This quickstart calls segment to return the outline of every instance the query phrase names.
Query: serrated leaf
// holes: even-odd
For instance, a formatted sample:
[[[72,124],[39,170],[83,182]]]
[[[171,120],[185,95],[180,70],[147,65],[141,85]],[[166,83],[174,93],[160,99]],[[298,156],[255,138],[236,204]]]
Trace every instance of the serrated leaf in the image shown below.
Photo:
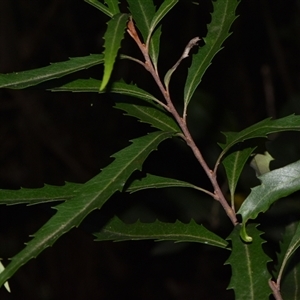
[[[98,233],[95,234],[96,238],[96,241],[104,241],[111,240],[115,241],[140,240],[153,239],[159,241],[164,241],[166,240],[178,242],[195,242],[202,243],[222,248],[226,248],[228,243],[224,240],[212,232],[208,230],[203,226],[198,224],[192,219],[189,224],[185,224],[177,220],[175,223],[167,223],[158,221],[158,220],[153,223],[143,223],[139,221],[133,224],[125,224],[119,219],[115,217]]]
[[[280,266],[280,267],[277,280],[277,284],[280,285],[281,280],[284,270],[288,263],[288,262],[297,249],[299,248],[300,244],[300,222],[298,222],[297,226],[294,230],[294,228],[288,228],[287,231],[288,240],[291,240],[286,248],[282,261],[279,260]],[[294,233],[291,239],[288,238],[290,237],[292,232],[294,232]],[[298,278],[299,276],[300,274],[298,274]]]
[[[126,191],[133,193],[141,190],[155,188],[156,188],[179,187],[196,189],[201,191],[205,191],[205,190],[190,183],[175,179],[164,177],[158,176],[151,174],[147,174],[146,176],[139,180],[137,180],[133,181],[127,189]]]
[[[232,252],[225,264],[231,264],[232,273],[231,280],[228,289],[233,289],[234,291],[236,300],[246,300],[269,299],[269,295],[271,294],[271,290],[269,287],[268,282],[271,276],[268,272],[267,264],[270,260],[263,250],[261,245],[266,242],[259,236],[263,233],[256,229],[256,224],[249,224],[249,232],[254,238],[253,243],[244,243],[240,238],[239,234],[240,226],[236,226],[228,238],[228,240],[232,240]]]
[[[100,91],[104,90],[110,78],[117,55],[121,45],[121,42],[124,36],[126,26],[128,19],[128,14],[120,13],[113,16],[111,20],[107,23],[108,25],[107,29],[104,36],[105,41],[104,46],[105,49],[103,53],[104,55],[104,72],[103,77],[100,88]]]
[[[25,71],[6,74],[0,74],[0,88],[21,89],[36,85],[49,80],[60,78],[67,75],[81,70],[86,69],[104,62],[104,56],[101,54],[94,54],[84,57],[70,58],[70,60],[62,62],[54,63],[48,66],[36,69]]]
[[[91,5],[95,7],[105,14],[110,17],[113,17],[114,13],[111,9],[102,3],[98,0],[83,0],[86,2]]]
[[[0,204],[12,205],[21,204],[27,204],[31,205],[49,202],[66,200],[71,198],[75,196],[77,188],[80,188],[81,184],[71,183],[65,183],[65,185],[61,186],[46,185],[40,188],[22,188],[18,190],[14,190],[2,189],[0,191]]]
[[[264,154],[256,154],[253,158],[250,163],[250,165],[255,171],[257,176],[263,175],[264,174],[268,172],[270,172],[270,162],[275,159],[266,151],[265,150]]]
[[[234,197],[237,184],[243,169],[248,159],[255,148],[247,148],[240,150],[232,153],[225,157],[222,163],[225,169],[226,174],[228,182],[229,191],[230,191],[231,202],[232,208],[234,205]]]
[[[145,43],[147,39],[150,31],[150,26],[153,18],[155,14],[155,8],[154,4],[152,0],[127,0],[127,1],[129,5],[129,9],[132,15],[133,19],[142,35],[144,41]]]
[[[239,1],[235,0],[223,0],[213,2],[213,6],[214,10],[211,15],[212,19],[211,23],[207,27],[208,31],[207,35],[204,39],[205,45],[201,48],[199,50],[197,54],[193,55],[191,65],[188,71],[188,75],[186,81],[184,91],[184,110],[186,111],[188,105],[197,87],[200,83],[205,72],[210,65],[213,58],[221,49],[223,43],[230,35],[229,31],[232,24],[236,18],[235,12]]]
[[[137,118],[142,122],[151,124],[155,128],[165,131],[176,132],[181,132],[180,128],[173,118],[162,109],[161,106],[155,104],[154,102],[159,102],[159,100],[152,95],[136,86],[131,84],[127,84],[123,82],[114,82],[110,87],[109,92],[114,93],[130,96],[146,101],[146,103],[140,102],[142,103],[135,102],[125,101],[116,101],[116,108],[126,111],[128,115],[133,116]],[[53,88],[52,91],[61,91],[84,92],[99,92],[100,81],[95,79],[79,79],[66,84],[62,86],[57,88]],[[99,93],[107,92],[108,91],[103,91]]]
[[[119,13],[120,13],[119,6],[118,7],[119,1],[117,0],[105,0],[105,2],[107,5],[112,14],[115,15]]]
[[[255,219],[259,213],[264,212],[276,201],[281,198],[285,197],[296,191],[300,190],[300,160],[286,166],[269,172],[265,174],[258,177],[262,184],[251,189],[251,193],[249,195],[244,201],[237,213],[242,215],[243,220],[243,224],[241,232],[241,237],[245,240],[251,240],[251,237],[247,235],[246,230],[246,224],[249,219]]]
[[[156,149],[159,144],[166,139],[171,137],[170,133],[158,131],[133,140],[132,144],[112,156],[116,159],[112,163],[102,170],[102,172],[87,182],[79,189],[77,194],[71,201],[67,201],[56,206],[57,211],[55,215],[38,230],[31,241],[27,244],[25,248],[12,258],[11,262],[0,275],[0,287],[6,281],[24,264],[41,253],[46,248],[50,246],[61,236],[67,232],[72,228],[79,225],[86,216],[95,209],[99,209],[116,191],[121,191],[126,181],[135,170],[140,169],[144,161],[152,151]]]
[[[223,150],[218,160],[220,160],[229,149],[236,144],[252,138],[260,138],[260,137],[264,138],[268,135],[272,133],[288,131],[300,131],[300,116],[296,115],[291,115],[286,117],[274,120],[271,120],[271,118],[266,119],[255,124],[239,132],[231,132],[223,133],[226,137],[226,143],[222,144],[219,144]]]

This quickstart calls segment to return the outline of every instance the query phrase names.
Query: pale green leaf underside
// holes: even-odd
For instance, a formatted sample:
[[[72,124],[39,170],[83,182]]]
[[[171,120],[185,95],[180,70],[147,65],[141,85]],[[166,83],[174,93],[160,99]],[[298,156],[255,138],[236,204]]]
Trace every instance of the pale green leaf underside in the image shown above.
[[[199,50],[197,54],[193,55],[191,65],[188,71],[188,75],[186,81],[184,91],[184,103],[185,111],[197,87],[200,83],[204,74],[211,63],[213,58],[221,49],[221,47],[226,38],[228,38],[230,34],[229,31],[231,26],[233,22],[236,18],[235,12],[239,1],[235,0],[223,0],[213,2],[214,10],[212,14],[211,13],[212,20],[208,27],[208,31],[207,35],[204,39],[205,45],[201,48]]]
[[[219,158],[219,161],[229,149],[236,144],[244,141],[249,139],[256,138],[265,137],[272,133],[288,131],[300,131],[300,116],[296,115],[291,115],[286,117],[274,120],[272,120],[269,118],[259,122],[239,132],[228,132],[223,134],[226,136],[226,143],[222,144],[219,144],[223,150]]]
[[[110,21],[108,22],[108,26],[104,36],[105,43],[104,44],[104,72],[103,77],[100,88],[101,92],[105,88],[109,81],[118,52],[120,48],[122,39],[123,39],[128,18],[128,14],[124,14],[120,13],[121,14],[114,15]]]
[[[270,172],[270,162],[275,159],[266,151],[262,154],[259,153],[254,156],[250,163],[250,165],[255,171],[257,176],[263,175],[264,174],[268,172]]]
[[[262,245],[265,241],[260,238],[262,232],[258,231],[255,224],[251,224],[249,227],[249,232],[254,238],[253,243],[245,243],[241,241],[239,234],[240,226],[236,226],[228,238],[228,239],[232,241],[232,251],[230,256],[226,262],[226,264],[230,264],[232,271],[231,281],[227,289],[233,289],[234,291],[236,300],[248,300],[269,299],[269,295],[271,294],[271,289],[269,288],[268,281],[271,277],[269,273],[268,274],[267,264],[270,260],[263,250]]]
[[[100,2],[100,0],[84,0],[84,1],[98,9],[105,14],[110,17],[113,17],[114,14],[107,6]]]
[[[144,42],[145,43],[149,34],[151,22],[154,16],[155,12],[155,7],[152,0],[127,0],[127,1],[129,5],[129,9],[132,15],[133,19],[142,35]]]
[[[36,69],[25,71],[6,74],[0,74],[0,88],[21,89],[36,85],[49,80],[60,78],[67,75],[81,70],[86,69],[104,62],[104,56],[101,54],[94,54],[89,56],[81,57],[71,58],[67,61],[54,63],[48,66]]]
[[[133,116],[137,118],[142,122],[151,124],[154,127],[164,131],[177,132],[181,131],[178,125],[171,116],[164,111],[159,105],[155,105],[154,101],[155,102],[160,101],[147,92],[141,89],[136,86],[131,84],[127,84],[123,82],[114,82],[110,87],[109,92],[139,98],[147,103],[142,102],[138,103],[139,102],[132,103],[124,99],[124,101],[116,101],[116,108],[126,111],[128,115]],[[72,82],[66,84],[60,87],[52,89],[52,91],[61,91],[84,92],[99,92],[100,81],[95,79],[79,79]],[[107,92],[103,91],[102,93]]]
[[[22,188],[18,190],[10,190],[4,189],[0,190],[0,204],[12,205],[19,204],[27,204],[31,205],[36,204],[48,202],[67,200],[75,196],[77,189],[81,187],[81,184],[71,183],[66,183],[65,185],[61,186],[46,185],[40,188]]]
[[[140,138],[133,140],[131,145],[125,148],[114,155],[115,160],[109,165],[99,174],[86,183],[82,185],[77,194],[72,200],[64,202],[56,206],[57,211],[55,215],[38,230],[31,241],[27,244],[25,248],[12,258],[11,262],[0,275],[0,287],[6,281],[24,264],[42,252],[46,248],[50,246],[61,236],[67,232],[72,228],[79,225],[84,218],[93,210],[101,208],[104,203],[117,191],[122,191],[126,181],[134,170],[140,169],[144,161],[152,151],[156,149],[159,144],[164,140],[171,137],[170,133],[160,132],[152,133]]]
[[[248,197],[244,201],[237,213],[242,215],[243,221],[243,225],[241,233],[241,237],[245,240],[251,240],[251,238],[247,235],[245,225],[246,227],[246,222],[250,219],[255,219],[259,213],[264,212],[276,201],[279,199],[289,195],[294,192],[300,190],[300,160],[286,166],[269,172],[259,177],[261,185],[254,187]]]
[[[139,221],[133,224],[125,224],[119,219],[115,217],[98,233],[95,233],[96,241],[100,241],[111,240],[115,241],[138,240],[142,240],[151,239],[161,241],[166,241],[166,240],[178,242],[195,242],[202,243],[218,247],[225,248],[227,247],[228,243],[224,240],[212,232],[208,230],[203,226],[198,224],[192,219],[189,224],[185,224],[177,220],[175,223],[168,223],[157,221],[153,223],[143,223]]]

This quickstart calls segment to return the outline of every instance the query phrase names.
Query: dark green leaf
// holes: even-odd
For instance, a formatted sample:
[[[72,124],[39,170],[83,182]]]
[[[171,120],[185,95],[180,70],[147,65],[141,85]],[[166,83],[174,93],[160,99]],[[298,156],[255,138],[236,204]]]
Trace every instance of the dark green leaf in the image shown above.
[[[104,203],[117,191],[121,191],[126,181],[134,170],[140,169],[144,161],[152,151],[156,149],[159,144],[164,140],[171,137],[170,133],[160,132],[152,133],[140,138],[133,140],[131,145],[112,156],[116,159],[110,165],[103,169],[101,173],[93,178],[78,189],[77,194],[72,200],[64,202],[56,206],[57,211],[55,215],[38,230],[31,241],[27,244],[25,248],[12,258],[11,262],[0,275],[0,287],[6,281],[24,264],[41,253],[46,248],[50,246],[61,236],[75,226],[78,226],[87,215],[94,210],[101,208]]]
[[[121,45],[121,42],[124,36],[126,26],[128,19],[128,14],[124,14],[120,13],[121,14],[114,15],[110,21],[108,22],[108,26],[104,36],[105,41],[104,46],[105,49],[103,53],[104,55],[104,70],[103,79],[100,87],[100,91],[104,90],[110,78],[117,55],[119,49]]]
[[[249,139],[256,138],[265,137],[269,134],[278,132],[291,131],[300,131],[300,116],[295,115],[291,115],[286,117],[275,120],[272,120],[269,118],[255,124],[239,132],[228,132],[223,134],[226,136],[226,144],[219,144],[223,150],[219,158],[219,161],[223,157],[226,152],[234,145]]]
[[[19,204],[30,204],[30,205],[48,202],[58,201],[65,200],[69,199],[75,196],[77,189],[81,187],[81,184],[70,183],[66,183],[66,184],[62,186],[57,186],[47,185],[43,186],[45,187],[32,189],[26,188],[22,188],[18,190],[0,190],[0,204],[12,205]]]
[[[142,35],[144,42],[145,43],[147,39],[150,32],[150,26],[155,13],[155,7],[152,0],[127,0],[127,1],[129,5],[129,9],[132,15],[133,19]]]
[[[234,203],[234,197],[237,184],[244,166],[251,154],[255,148],[245,148],[245,149],[231,153],[227,156],[225,158],[222,162],[226,172],[228,182],[228,186],[230,191],[231,201],[232,207]]]
[[[138,240],[155,239],[153,240],[163,241],[168,240],[178,242],[195,242],[202,243],[218,247],[225,248],[228,243],[218,236],[201,225],[198,225],[193,219],[187,224],[182,223],[178,220],[174,223],[168,223],[157,221],[153,223],[143,223],[139,221],[133,224],[125,224],[119,219],[115,217],[98,233],[95,234],[97,241],[111,240],[115,241]]]
[[[236,300],[249,300],[268,299],[271,292],[268,282],[271,276],[268,272],[267,264],[270,260],[264,252],[261,245],[266,242],[259,237],[263,232],[258,231],[255,224],[251,224],[249,227],[249,233],[255,237],[253,243],[244,243],[239,236],[240,225],[236,226],[228,238],[228,239],[232,241],[232,252],[226,263],[231,265],[232,275],[228,288],[234,290]]]
[[[112,14],[115,15],[119,13],[120,13],[119,6],[118,7],[119,1],[117,0],[105,0],[105,2],[107,5]]]
[[[235,12],[239,1],[235,0],[224,0],[220,1],[213,1],[214,10],[211,16],[212,20],[208,27],[208,31],[207,35],[204,39],[205,45],[199,50],[197,54],[193,55],[192,63],[189,69],[187,79],[185,84],[184,93],[184,106],[186,111],[188,105],[194,92],[201,81],[203,76],[207,69],[210,65],[213,58],[222,48],[221,47],[223,43],[230,35],[229,31],[231,26],[233,22],[236,18]]]
[[[294,192],[300,190],[300,160],[282,168],[276,169],[258,177],[261,181],[261,185],[254,187],[248,197],[245,199],[238,212],[238,214],[241,214],[243,219],[243,225],[241,233],[241,237],[246,241],[251,241],[251,237],[247,235],[245,227],[246,223],[249,219],[255,219],[260,212],[264,212],[277,200],[284,197],[289,195]]]
[[[69,61],[54,63],[48,66],[41,68],[25,71],[13,73],[5,74],[0,74],[0,88],[21,89],[36,85],[49,80],[59,78],[64,76],[81,70],[86,69],[104,62],[104,56],[101,54],[94,54],[84,57],[70,58]]]
[[[149,45],[149,54],[154,67],[157,72],[158,61],[160,45],[161,27],[160,25],[154,32],[151,38]]]
[[[100,10],[102,12],[110,17],[113,17],[114,14],[112,10],[105,5],[103,4],[98,0],[83,0],[86,2]]]

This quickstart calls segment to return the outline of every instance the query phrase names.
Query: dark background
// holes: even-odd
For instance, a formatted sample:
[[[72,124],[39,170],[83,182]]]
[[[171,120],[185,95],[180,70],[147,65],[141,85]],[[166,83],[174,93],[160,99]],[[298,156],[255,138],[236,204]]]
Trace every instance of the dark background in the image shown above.
[[[226,291],[230,276],[230,266],[223,266],[230,252],[202,245],[144,242],[102,243],[93,241],[92,234],[111,216],[116,214],[127,222],[133,222],[139,218],[145,222],[159,220],[172,222],[178,219],[186,223],[192,218],[225,237],[231,230],[230,224],[217,204],[201,194],[178,189],[166,191],[148,191],[131,195],[117,194],[98,212],[91,214],[79,229],[73,230],[58,240],[53,247],[46,250],[37,258],[22,267],[10,281],[12,295],[0,289],[0,299],[183,299],[233,299],[233,291]],[[281,117],[293,113],[300,113],[299,96],[300,2],[296,0],[254,1],[242,1],[238,9],[240,16],[233,26],[234,33],[225,43],[225,47],[215,58],[190,104],[189,119],[190,129],[211,166],[220,151],[216,143],[222,140],[221,131],[240,130],[267,117]],[[111,108],[116,98],[109,95],[61,93],[52,93],[36,88],[23,91],[0,90],[0,184],[2,188],[41,187],[44,183],[60,185],[66,181],[84,182],[90,179],[111,161],[109,156],[129,144],[128,140],[140,136],[153,129]],[[54,0],[50,1],[28,0],[0,0],[0,72],[5,73],[36,68],[73,57],[102,52],[103,36],[108,18],[82,0]],[[181,0],[164,20],[159,66],[162,76],[176,62],[189,40],[196,36],[205,36],[212,8],[210,1],[200,0],[198,6],[187,0]],[[29,238],[53,213],[49,205],[0,207],[0,257],[8,258],[20,251]],[[181,143],[175,140],[164,142],[145,164],[144,171],[190,181],[201,186],[207,186],[207,180],[188,149]],[[276,160],[273,166],[280,166],[299,159],[299,135],[292,133],[274,137],[267,147]],[[124,61],[118,63],[113,77],[131,80],[161,98],[149,74],[133,62]],[[174,101],[180,110],[185,75],[190,60],[185,60],[172,78],[171,88]],[[247,169],[241,180],[238,192],[242,199],[249,191],[250,186],[257,184],[253,170]],[[67,78],[101,78],[102,67],[98,66]],[[279,219],[284,223],[299,216],[299,207],[294,198],[290,198],[294,213],[287,212]],[[124,40],[122,53],[140,55],[128,36]],[[265,228],[271,227],[281,207],[280,202],[266,218]],[[223,180],[220,172],[221,185]]]

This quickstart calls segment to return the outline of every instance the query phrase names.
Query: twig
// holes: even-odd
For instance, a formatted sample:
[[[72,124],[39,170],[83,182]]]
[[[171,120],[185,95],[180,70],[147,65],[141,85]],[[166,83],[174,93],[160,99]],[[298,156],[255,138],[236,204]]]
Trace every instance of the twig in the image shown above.
[[[271,280],[268,281],[268,282],[271,289],[272,289],[274,298],[277,300],[283,300],[282,295],[281,297],[280,289],[276,282],[275,282]]]

